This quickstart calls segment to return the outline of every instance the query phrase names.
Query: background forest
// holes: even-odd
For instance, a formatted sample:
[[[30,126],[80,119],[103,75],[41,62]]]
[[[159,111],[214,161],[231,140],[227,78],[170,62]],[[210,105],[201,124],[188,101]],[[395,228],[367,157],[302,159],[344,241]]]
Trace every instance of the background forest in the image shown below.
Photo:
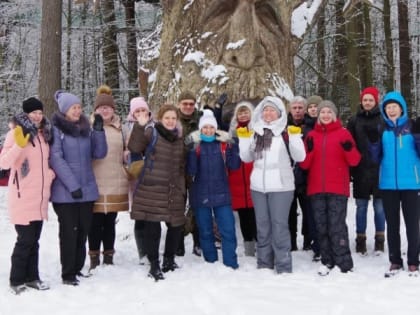
[[[44,5],[50,14],[61,14],[61,68],[56,85],[81,96],[86,111],[90,112],[97,87],[104,82],[111,86],[118,103],[118,110],[124,117],[128,109],[129,99],[139,94],[147,95],[147,77],[153,81],[154,66],[159,54],[162,10],[159,1],[109,0],[94,1],[72,0],[57,1],[53,0],[0,0],[0,114],[3,118],[0,124],[1,135],[7,130],[7,117],[20,110],[23,99],[43,92],[43,73],[54,71],[53,65],[48,69],[41,69],[41,46],[51,44],[46,40],[41,40],[42,31],[55,31],[50,22],[41,21],[41,13]],[[339,107],[343,118],[355,111],[358,104],[360,90],[369,85],[376,85],[382,93],[393,89],[400,90],[406,98],[413,116],[419,112],[420,101],[420,0],[374,0],[370,1],[331,0],[314,20],[305,35],[295,58],[295,94],[307,96],[317,94],[334,101]],[[60,10],[54,10],[58,2]]]

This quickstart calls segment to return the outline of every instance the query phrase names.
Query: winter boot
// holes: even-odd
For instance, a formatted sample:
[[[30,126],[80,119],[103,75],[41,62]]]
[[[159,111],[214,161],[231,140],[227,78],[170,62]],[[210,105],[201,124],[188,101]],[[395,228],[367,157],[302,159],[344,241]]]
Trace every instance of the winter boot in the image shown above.
[[[114,250],[107,250],[103,252],[103,264],[109,265],[113,265],[113,256],[115,252]]]
[[[162,267],[162,271],[165,273],[169,271],[173,271],[179,267],[176,263],[173,256],[167,256],[169,257],[164,257],[163,260]]]
[[[134,234],[137,248],[140,264],[140,265],[144,265],[145,263],[146,255],[144,249],[144,239],[143,232],[139,229],[134,229]]]
[[[245,256],[255,256],[255,241],[244,241],[244,250]]]
[[[89,271],[95,269],[100,263],[100,251],[98,250],[96,251],[89,251],[90,263]]]
[[[155,281],[164,280],[164,277],[162,272],[160,268],[160,265],[159,260],[153,260],[155,261],[151,261],[150,264],[151,266],[149,271],[148,276],[154,279]]]
[[[296,251],[298,250],[297,243],[297,238],[295,233],[294,237],[292,234],[291,237],[291,251]]]
[[[375,235],[375,241],[374,248],[375,252],[384,252],[384,243],[385,241],[384,232],[377,232]]]
[[[356,253],[358,253],[363,256],[367,255],[366,240],[366,235],[364,234],[357,234],[356,241]]]

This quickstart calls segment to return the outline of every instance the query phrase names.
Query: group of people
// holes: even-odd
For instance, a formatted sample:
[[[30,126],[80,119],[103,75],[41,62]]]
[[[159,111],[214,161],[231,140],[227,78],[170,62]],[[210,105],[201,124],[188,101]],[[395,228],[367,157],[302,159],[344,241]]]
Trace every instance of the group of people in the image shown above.
[[[273,269],[277,273],[292,273],[292,251],[297,249],[297,202],[302,210],[303,250],[313,249],[315,262],[321,260],[319,275],[326,275],[336,266],[345,273],[353,270],[346,217],[351,177],[357,209],[356,218],[357,227],[356,252],[366,256],[366,216],[369,200],[372,195],[375,217],[375,251],[384,252],[385,224],[391,265],[385,276],[391,276],[403,269],[399,229],[401,205],[406,225],[408,244],[407,263],[410,274],[418,274],[419,212],[420,122],[409,120],[405,99],[397,92],[389,92],[379,104],[379,92],[374,86],[362,90],[360,109],[343,128],[335,104],[318,96],[306,98],[298,96],[289,101],[289,111],[279,97],[267,96],[257,104],[244,100],[237,103],[227,124],[222,114],[226,98],[220,98],[215,107],[199,111],[196,107],[196,97],[189,90],[180,94],[177,106],[169,104],[160,105],[155,118],[142,96],[130,100],[130,111],[125,124],[118,115],[111,89],[105,85],[98,88],[93,111],[90,117],[84,116],[81,100],[73,94],[60,90],[54,93],[58,108],[49,121],[43,114],[43,105],[36,97],[23,101],[22,112],[14,116],[14,128],[8,131],[0,157],[0,169],[10,169],[9,190],[9,212],[17,233],[17,240],[11,257],[10,287],[16,295],[30,288],[44,290],[50,287],[39,278],[38,264],[39,240],[50,200],[58,219],[62,284],[76,286],[87,274],[82,272],[86,257],[86,240],[89,247],[90,271],[101,263],[101,244],[103,264],[113,264],[116,218],[119,211],[130,211],[139,258],[150,261],[149,276],[157,281],[164,279],[164,273],[178,269],[175,256],[185,254],[184,237],[190,231],[193,236],[193,253],[210,263],[218,260],[215,231],[220,234],[223,264],[234,269],[239,267],[236,250],[237,244],[233,211],[238,213],[246,256],[257,256],[257,268]],[[127,176],[127,166],[141,159],[143,167],[135,179]],[[161,222],[166,223],[167,229],[162,264],[159,257]],[[185,226],[186,210],[193,213],[192,229]]]

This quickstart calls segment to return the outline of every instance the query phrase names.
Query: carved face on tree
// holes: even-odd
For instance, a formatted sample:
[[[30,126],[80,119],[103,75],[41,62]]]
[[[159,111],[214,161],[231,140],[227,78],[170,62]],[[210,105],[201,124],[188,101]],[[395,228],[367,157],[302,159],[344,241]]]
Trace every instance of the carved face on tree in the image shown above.
[[[164,14],[167,14],[162,35],[161,54],[158,67],[162,65],[167,69],[158,68],[157,81],[153,89],[154,93],[168,93],[168,98],[174,98],[180,91],[188,89],[197,93],[197,98],[201,104],[212,104],[222,92],[227,92],[230,103],[243,99],[258,99],[270,94],[288,98],[292,96],[292,88],[294,77],[293,60],[298,41],[291,33],[291,17],[293,9],[299,1],[269,0],[189,0],[187,1],[168,1],[164,6]],[[165,71],[169,76],[165,82],[158,82]],[[161,63],[166,53],[164,49],[169,51],[166,56],[173,61]],[[172,45],[163,46],[167,39],[172,40]],[[167,65],[173,65],[170,70]]]

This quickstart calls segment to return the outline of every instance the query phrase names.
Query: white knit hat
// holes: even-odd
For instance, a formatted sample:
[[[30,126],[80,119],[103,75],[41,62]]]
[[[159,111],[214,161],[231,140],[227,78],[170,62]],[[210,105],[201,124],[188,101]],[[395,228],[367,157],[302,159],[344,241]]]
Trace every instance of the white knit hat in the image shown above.
[[[216,130],[218,127],[218,125],[216,120],[214,116],[212,111],[208,109],[204,109],[203,111],[203,115],[201,117],[199,121],[199,130],[200,130],[206,125],[210,125],[214,127]]]

